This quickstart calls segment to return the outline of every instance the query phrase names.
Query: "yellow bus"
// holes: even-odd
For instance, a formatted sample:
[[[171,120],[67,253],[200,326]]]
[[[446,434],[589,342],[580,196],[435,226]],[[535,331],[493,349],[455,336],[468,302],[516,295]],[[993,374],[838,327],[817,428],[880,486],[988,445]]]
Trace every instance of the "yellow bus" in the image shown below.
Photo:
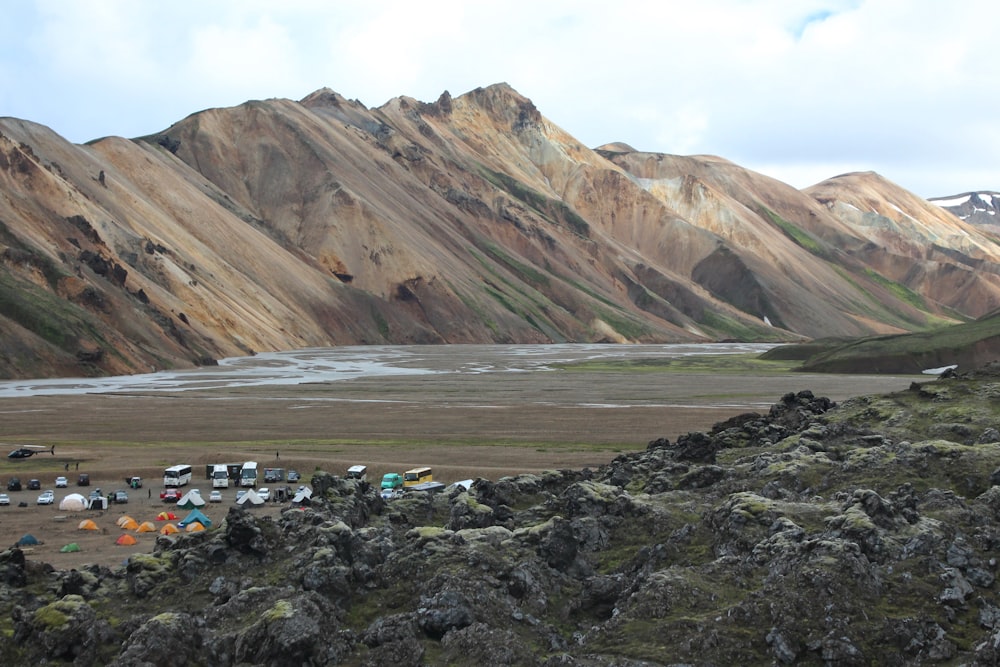
[[[427,482],[433,481],[432,474],[432,469],[429,467],[419,467],[406,471],[404,474],[404,488]]]

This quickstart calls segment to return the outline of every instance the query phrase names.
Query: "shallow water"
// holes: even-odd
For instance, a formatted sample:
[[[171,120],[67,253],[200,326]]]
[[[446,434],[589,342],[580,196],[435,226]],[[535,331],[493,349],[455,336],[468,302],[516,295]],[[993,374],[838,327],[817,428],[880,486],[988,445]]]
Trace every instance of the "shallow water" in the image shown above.
[[[430,374],[465,374],[533,372],[547,371],[559,363],[599,359],[654,358],[674,358],[694,355],[760,353],[773,346],[764,344],[721,343],[717,344],[610,345],[606,344],[494,345],[380,346],[350,346],[331,348],[313,348],[222,359],[218,366],[101,378],[67,378],[6,381],[0,382],[0,397],[119,393],[199,390],[259,386],[281,386],[342,381],[362,377],[410,376]]]

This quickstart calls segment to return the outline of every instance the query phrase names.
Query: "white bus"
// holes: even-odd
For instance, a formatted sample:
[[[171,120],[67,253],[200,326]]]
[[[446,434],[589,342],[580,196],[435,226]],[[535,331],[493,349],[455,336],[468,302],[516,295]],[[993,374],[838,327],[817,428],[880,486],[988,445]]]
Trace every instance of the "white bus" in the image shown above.
[[[165,487],[178,487],[186,485],[191,481],[192,473],[192,465],[181,464],[166,468],[164,472],[164,479],[163,483]]]
[[[257,484],[258,472],[257,462],[249,461],[243,464],[240,475],[240,487],[256,487]]]
[[[229,476],[226,464],[214,464],[212,474],[212,488],[229,488]]]

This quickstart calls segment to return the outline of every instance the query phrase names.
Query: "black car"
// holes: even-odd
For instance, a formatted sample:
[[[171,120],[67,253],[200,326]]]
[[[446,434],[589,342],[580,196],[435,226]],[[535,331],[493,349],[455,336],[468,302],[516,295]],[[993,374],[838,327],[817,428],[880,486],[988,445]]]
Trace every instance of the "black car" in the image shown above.
[[[80,486],[89,486],[90,484],[89,474],[82,473],[78,476],[77,485]]]
[[[15,477],[9,480],[6,488],[10,491],[20,491],[22,488],[20,480]]]
[[[27,485],[27,490],[40,490],[41,488],[40,480],[36,479],[30,479]]]

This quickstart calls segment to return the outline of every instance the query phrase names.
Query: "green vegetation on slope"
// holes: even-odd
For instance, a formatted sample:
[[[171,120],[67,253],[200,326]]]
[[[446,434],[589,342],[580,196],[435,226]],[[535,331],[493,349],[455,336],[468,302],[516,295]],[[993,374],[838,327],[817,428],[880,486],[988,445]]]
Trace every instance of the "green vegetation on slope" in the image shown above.
[[[919,373],[926,369],[955,365],[965,369],[975,368],[1000,357],[1000,310],[973,322],[954,325],[927,332],[869,337],[846,341],[831,341],[829,345],[817,341],[801,346],[794,345],[777,348],[762,355],[763,359],[770,360],[800,358],[805,360],[800,370],[811,372],[868,373]]]

